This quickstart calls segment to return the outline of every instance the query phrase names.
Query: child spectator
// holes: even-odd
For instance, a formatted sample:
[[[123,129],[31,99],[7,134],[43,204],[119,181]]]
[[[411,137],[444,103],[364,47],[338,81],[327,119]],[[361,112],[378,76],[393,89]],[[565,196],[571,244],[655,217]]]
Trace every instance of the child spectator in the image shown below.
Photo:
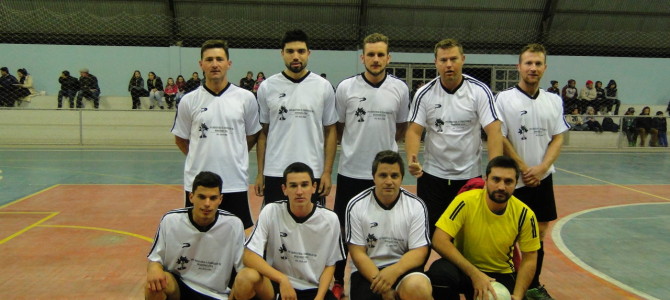
[[[638,133],[635,124],[635,118],[631,117],[624,117],[622,121],[622,129],[626,136],[628,143],[628,147],[636,147],[637,137]],[[634,115],[635,111],[633,107],[629,107],[625,114],[626,116],[630,116]]]
[[[132,101],[132,109],[141,109],[141,104],[140,97],[148,95],[148,91],[144,89],[144,81],[139,70],[135,70],[130,80],[128,87],[128,91],[130,92]]]
[[[560,96],[560,91],[558,85],[559,84],[558,81],[554,80],[552,80],[551,83],[551,87],[548,88],[547,91],[548,92],[556,94]]]
[[[164,90],[165,94],[165,98],[167,103],[168,109],[172,109],[176,98],[176,96],[179,91],[177,86],[174,82],[173,77],[172,79],[171,77],[167,79],[167,83]]]
[[[589,130],[594,131],[598,133],[602,133],[603,132],[603,128],[601,124],[595,118],[595,110],[592,106],[588,106],[586,110],[586,113],[585,117],[586,121],[585,122],[589,129]]]
[[[584,123],[582,117],[580,116],[580,112],[579,108],[574,107],[570,115],[566,116],[566,120],[570,126],[570,130],[577,131],[583,131],[588,130],[588,125]]]
[[[150,109],[154,109],[154,100],[156,103],[160,108],[160,109],[164,109],[163,98],[163,84],[161,78],[156,76],[154,72],[149,72],[147,83],[147,88],[149,92]]]
[[[258,89],[260,85],[265,79],[264,73],[262,72],[258,72],[257,77],[257,78],[253,87],[252,93],[256,94]]]
[[[640,117],[635,118],[635,125],[639,135],[640,139],[640,147],[645,147],[646,143],[646,139],[647,135],[651,132],[651,123],[652,119],[648,117],[650,114],[650,107],[646,106],[640,114]],[[655,145],[656,140],[656,136],[652,136],[652,140]]]
[[[663,116],[663,112],[661,111],[657,111],[656,116],[652,121],[652,126],[657,132],[657,136],[658,136],[657,140],[658,142],[657,146],[660,147],[668,147],[667,136],[667,121],[665,117]]]
[[[178,89],[178,92],[176,96],[176,102],[175,107],[179,107],[178,106],[182,97],[184,96],[185,92],[185,87],[186,83],[185,79],[182,75],[178,75],[177,78],[176,83],[175,83]]]

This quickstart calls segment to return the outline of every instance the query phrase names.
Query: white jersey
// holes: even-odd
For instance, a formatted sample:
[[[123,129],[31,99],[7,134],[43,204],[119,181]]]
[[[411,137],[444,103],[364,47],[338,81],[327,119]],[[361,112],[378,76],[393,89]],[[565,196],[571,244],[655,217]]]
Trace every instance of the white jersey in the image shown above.
[[[296,162],[303,162],[312,168],[315,176],[320,177],[324,168],[324,126],[334,125],[337,121],[337,115],[335,109],[334,90],[330,82],[320,76],[310,72],[298,81],[286,76],[283,72],[270,77],[261,84],[257,92],[260,109],[260,122],[269,125],[266,147],[264,172],[265,176],[281,177],[285,168],[290,164]]]
[[[423,201],[415,195],[402,188],[398,198],[391,208],[385,208],[376,198],[374,194],[374,187],[370,187],[350,200],[346,210],[346,243],[367,247],[367,254],[377,267],[384,267],[398,262],[405,253],[413,249],[430,245],[427,209]],[[357,271],[356,265],[352,265],[352,273]]]
[[[481,129],[494,121],[500,120],[492,93],[485,84],[469,76],[464,74],[461,85],[456,88],[454,92],[449,92],[442,86],[439,76],[417,91],[411,106],[408,121],[423,126],[426,130],[423,171],[442,179],[461,180],[468,179],[482,175],[481,156],[482,148]]]
[[[379,152],[385,150],[397,151],[398,147],[395,140],[396,130],[396,123],[406,123],[409,107],[409,92],[406,84],[401,80],[391,75],[387,75],[382,82],[375,85],[369,82],[362,73],[344,80],[338,85],[335,96],[336,100],[336,107],[340,123],[345,123],[341,144],[341,151],[339,162],[338,173],[351,178],[372,180],[371,168],[375,155]]]
[[[540,89],[536,95],[532,96],[529,95],[516,86],[496,94],[496,103],[505,122],[502,127],[503,133],[508,139],[521,159],[529,166],[535,166],[540,164],[554,135],[561,134],[570,128],[564,117],[562,99],[558,96]],[[542,178],[543,179],[556,171],[553,164]],[[524,186],[523,180],[518,179],[517,188]]]
[[[191,208],[185,208],[170,211],[164,215],[159,225],[152,248],[148,256],[149,261],[160,263],[169,272],[179,275],[184,283],[197,292],[218,299],[227,299],[229,292],[228,285],[232,269],[241,270],[243,266],[242,261],[242,256],[244,248],[244,229],[240,219],[227,211],[218,210],[215,221],[204,229],[193,222]]]
[[[192,183],[196,175],[202,171],[212,171],[221,177],[223,181],[222,193],[248,191],[248,175],[247,171],[249,161],[247,141],[247,136],[257,133],[261,128],[257,101],[252,93],[230,83],[226,88],[217,95],[207,88],[202,86],[184,96],[179,104],[172,131],[175,136],[189,140],[189,149],[186,159],[184,171],[184,189],[190,192],[192,188]]]
[[[259,217],[254,231],[246,242],[246,247],[266,260],[268,264],[289,277],[291,284],[295,289],[302,290],[318,288],[320,277],[326,266],[332,266],[338,261],[345,258],[344,250],[341,239],[339,221],[335,213],[321,206],[315,205],[311,214],[303,218],[299,218],[290,213],[287,200],[267,204],[262,210]]]

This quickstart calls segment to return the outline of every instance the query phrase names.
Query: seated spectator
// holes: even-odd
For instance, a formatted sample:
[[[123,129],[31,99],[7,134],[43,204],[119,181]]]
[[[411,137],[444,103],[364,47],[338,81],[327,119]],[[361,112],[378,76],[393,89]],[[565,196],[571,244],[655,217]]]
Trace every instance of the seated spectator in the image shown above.
[[[58,81],[61,85],[57,98],[58,102],[58,109],[62,108],[62,103],[63,97],[69,98],[69,107],[70,109],[74,108],[74,99],[79,88],[79,81],[75,78],[71,76],[69,70],[64,70],[59,77]]]
[[[259,72],[258,71],[257,76],[254,86],[252,90],[253,93],[256,94],[258,89],[260,85],[265,79],[264,73],[263,72]]]
[[[603,133],[603,128],[601,124],[595,118],[596,114],[595,110],[592,106],[588,106],[586,110],[585,119],[585,123],[590,131],[594,131],[599,133]]]
[[[176,96],[176,102],[175,107],[178,107],[179,104],[181,99],[185,93],[185,88],[186,82],[183,76],[182,75],[178,75],[177,78],[176,83],[175,83],[178,88],[178,92]]]
[[[618,115],[621,102],[618,98],[618,94],[617,85],[615,81],[616,80],[611,79],[608,84],[605,90],[606,90],[606,98],[607,100],[608,112],[612,112],[612,106],[614,106],[614,115]]]
[[[170,211],[164,215],[160,222],[154,243],[149,254],[145,290],[145,299],[227,299],[230,291],[228,286],[233,269],[239,272],[242,268],[242,258],[244,247],[244,230],[241,220],[229,212],[217,209],[222,200],[222,180],[218,175],[210,172],[200,172],[193,181],[193,191],[190,196],[193,206]]]
[[[16,97],[16,84],[18,84],[18,80],[14,76],[10,74],[7,67],[2,67],[0,70],[0,107],[13,107]]]
[[[564,114],[568,114],[575,107],[579,107],[577,102],[578,92],[575,86],[577,82],[573,79],[570,79],[567,84],[567,85],[563,87],[561,94],[563,100]],[[584,110],[580,108],[580,111]]]
[[[132,103],[132,109],[141,109],[141,104],[140,97],[148,96],[148,91],[144,87],[144,81],[139,70],[135,70],[129,82],[128,89],[131,95]]]
[[[551,87],[548,88],[547,91],[548,92],[556,94],[560,96],[559,84],[558,81],[554,80],[552,80],[551,83]]]
[[[588,130],[588,125],[584,123],[582,117],[580,116],[580,112],[579,108],[575,107],[572,111],[570,115],[566,115],[566,120],[570,126],[570,130],[577,131],[583,131]]]
[[[628,147],[635,147],[637,142],[638,131],[635,125],[635,118],[631,117],[624,117],[622,120],[622,130],[626,136],[628,143]],[[634,116],[635,111],[633,107],[629,107],[624,115],[627,116]]]
[[[653,117],[652,126],[655,130],[656,128],[658,139],[658,147],[668,147],[667,136],[667,121],[662,111],[657,111],[656,116],[654,119]]]
[[[325,73],[321,73],[320,76],[325,79],[327,79],[327,74]]]
[[[171,77],[167,79],[167,83],[164,90],[165,92],[165,98],[167,103],[168,109],[172,109],[178,92],[178,88],[174,81]]]
[[[604,115],[608,113],[606,94],[605,90],[602,87],[602,82],[600,81],[596,81],[595,86],[596,93],[595,104],[594,102],[596,109],[597,107],[597,113],[600,115]]]
[[[16,106],[20,106],[22,101],[29,102],[31,98],[37,94],[33,86],[33,79],[32,77],[25,68],[17,69],[18,81],[20,83],[16,84],[17,88],[16,92],[17,100]]]
[[[597,94],[596,90],[593,85],[593,81],[589,80],[585,83],[585,87],[580,90],[579,97],[578,96],[579,101],[579,105],[581,110],[584,111],[588,106],[597,107],[594,102],[595,98],[596,100]]]
[[[198,72],[193,72],[192,77],[192,78],[187,81],[185,85],[185,89],[184,94],[188,93],[198,88],[201,84],[201,80],[200,80]]]
[[[652,119],[647,116],[650,116],[650,107],[646,106],[640,114],[635,120],[635,125],[639,135],[640,139],[640,147],[646,147],[646,141],[647,135],[651,133],[651,123]],[[655,145],[656,137],[652,136],[652,140]]]
[[[160,109],[164,109],[163,98],[164,91],[163,90],[163,84],[161,78],[156,76],[154,72],[148,72],[147,88],[149,91],[149,101],[150,105],[149,109],[153,109],[155,105],[154,104],[154,100]]]
[[[77,108],[83,108],[82,99],[85,98],[92,100],[94,104],[94,108],[97,109],[99,108],[99,99],[101,91],[100,90],[97,77],[89,73],[89,69],[87,68],[80,69],[79,87],[79,91],[77,97]]]
[[[244,89],[246,89],[250,91],[252,91],[255,83],[255,81],[253,78],[253,73],[252,71],[248,71],[245,78],[240,79],[240,81],[239,86]]]

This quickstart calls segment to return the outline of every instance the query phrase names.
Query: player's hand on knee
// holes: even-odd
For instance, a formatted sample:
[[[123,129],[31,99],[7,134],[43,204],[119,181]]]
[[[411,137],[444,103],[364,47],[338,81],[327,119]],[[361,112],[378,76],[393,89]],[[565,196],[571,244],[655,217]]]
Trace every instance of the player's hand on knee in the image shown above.
[[[380,270],[378,274],[374,276],[371,285],[371,289],[374,293],[379,294],[383,294],[391,290],[393,285],[396,281],[398,276],[393,272],[392,267],[387,267],[387,268]]]
[[[284,281],[283,279],[279,284],[280,294],[282,300],[297,300],[297,295],[295,290],[292,286],[287,277]]]
[[[159,271],[155,270],[150,270],[147,274],[147,287],[150,291],[155,292],[159,292],[167,288],[167,274],[162,270]]]
[[[262,197],[263,196],[264,184],[264,177],[262,174],[258,174],[256,178],[254,189],[256,196]]]

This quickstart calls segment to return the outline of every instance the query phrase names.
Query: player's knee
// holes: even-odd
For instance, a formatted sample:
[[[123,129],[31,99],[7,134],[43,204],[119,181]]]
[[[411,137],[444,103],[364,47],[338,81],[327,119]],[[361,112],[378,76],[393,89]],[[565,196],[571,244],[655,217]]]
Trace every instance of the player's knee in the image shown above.
[[[405,278],[398,287],[397,293],[399,298],[403,300],[425,300],[432,299],[432,288],[431,283],[427,276],[418,273],[416,274],[412,274]]]
[[[244,268],[237,274],[233,286],[234,293],[235,299],[241,299],[239,300],[249,299],[253,298],[256,294],[256,292],[262,284],[263,280],[263,276],[259,272],[254,269],[250,268]]]

